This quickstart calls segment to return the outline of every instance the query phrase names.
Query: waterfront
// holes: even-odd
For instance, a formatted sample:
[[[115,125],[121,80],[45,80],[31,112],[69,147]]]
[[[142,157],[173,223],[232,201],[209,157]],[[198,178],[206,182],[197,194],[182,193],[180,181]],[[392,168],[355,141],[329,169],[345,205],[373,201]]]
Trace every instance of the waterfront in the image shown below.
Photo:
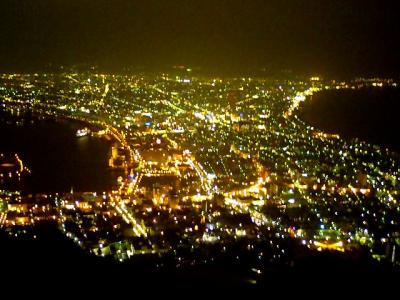
[[[220,79],[195,77],[188,74],[181,78],[156,74],[149,76],[111,76],[100,74],[4,75],[0,106],[15,115],[24,111],[46,119],[46,128],[61,124],[52,120],[78,120],[83,136],[91,130],[95,136],[114,137],[120,144],[112,149],[109,165],[126,170],[129,176],[121,177],[118,189],[107,189],[102,193],[91,193],[87,186],[79,192],[54,195],[49,190],[35,197],[24,196],[8,191],[3,192],[3,209],[0,220],[6,232],[14,238],[39,237],[35,227],[45,221],[55,222],[59,231],[86,252],[100,257],[113,258],[116,263],[141,265],[138,269],[168,271],[220,267],[225,270],[232,267],[246,283],[263,285],[273,269],[302,271],[302,261],[328,253],[328,265],[336,265],[336,258],[354,261],[372,271],[376,270],[374,265],[390,270],[398,265],[399,223],[398,158],[365,143],[345,140],[310,127],[298,118],[298,107],[308,96],[325,89],[335,90],[377,85],[398,86],[391,80],[364,80],[338,84],[334,81],[324,81],[317,77],[300,80]],[[91,137],[75,137],[77,126],[68,135],[73,140],[63,146],[65,132],[58,134],[57,145],[72,154],[71,145]],[[335,277],[341,271],[316,263],[315,274],[326,270]],[[39,148],[49,137],[40,140],[29,135],[23,139]],[[40,130],[40,123],[30,124],[28,118],[22,118],[26,124]],[[45,164],[51,164],[48,153],[42,152]],[[94,157],[102,152],[91,150]],[[80,173],[80,166],[75,166],[75,172]],[[68,193],[71,184],[65,187]]]
[[[400,125],[397,119],[400,106],[400,88],[386,88],[374,87],[354,90],[350,89],[334,90],[329,90],[323,91],[312,96],[302,105],[301,114],[302,119],[311,125],[323,131],[330,133],[336,133],[343,137],[348,139],[355,138],[400,152],[400,142],[394,133],[400,131]]]
[[[101,191],[110,189],[113,183],[113,177],[107,165],[111,142],[103,139],[88,136],[79,138],[75,137],[76,130],[82,127],[81,123],[70,121],[39,120],[27,115],[14,118],[7,113],[0,111],[0,152],[9,153],[18,153],[22,159],[33,173],[27,178],[25,187],[27,192],[69,192],[73,186],[74,191]]]

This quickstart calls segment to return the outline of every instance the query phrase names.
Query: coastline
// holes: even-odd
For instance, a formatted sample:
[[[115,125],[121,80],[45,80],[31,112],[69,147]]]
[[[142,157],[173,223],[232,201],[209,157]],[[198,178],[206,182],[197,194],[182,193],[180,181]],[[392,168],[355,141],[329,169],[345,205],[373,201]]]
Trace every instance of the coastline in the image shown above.
[[[328,134],[338,134],[341,138],[351,141],[362,141],[386,150],[392,154],[399,154],[400,150],[400,144],[392,133],[394,133],[400,130],[400,126],[395,123],[394,118],[395,112],[400,109],[400,101],[395,101],[400,95],[400,89],[363,88],[358,90],[347,89],[339,90],[329,90],[321,91],[309,97],[300,105],[297,116],[308,125]],[[383,109],[382,101],[390,102],[389,108]]]
[[[32,173],[27,180],[30,184],[26,187],[28,192],[40,193],[45,191],[58,192],[67,192],[73,187],[77,191],[98,191],[110,189],[113,185],[113,171],[109,168],[107,163],[109,158],[114,140],[109,140],[103,137],[91,136],[79,138],[75,135],[76,130],[84,126],[89,126],[94,129],[100,128],[84,121],[71,118],[46,116],[34,114],[15,116],[2,112],[6,125],[2,127],[3,134],[2,151],[18,152],[26,165],[31,169]],[[94,152],[101,155],[93,155]],[[55,133],[60,136],[56,138]]]

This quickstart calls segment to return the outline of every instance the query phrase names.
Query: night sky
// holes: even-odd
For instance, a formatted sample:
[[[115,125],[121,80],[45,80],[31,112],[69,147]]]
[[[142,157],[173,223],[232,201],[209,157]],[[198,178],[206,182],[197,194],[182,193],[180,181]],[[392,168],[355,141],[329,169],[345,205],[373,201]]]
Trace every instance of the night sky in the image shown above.
[[[238,72],[266,68],[267,73],[287,69],[300,73],[338,76],[345,75],[353,76],[364,75],[398,76],[400,68],[399,30],[400,1],[370,0],[281,0],[277,1],[261,0],[157,0],[130,1],[114,0],[0,0],[0,72],[41,70],[50,64],[54,66],[80,64],[95,64],[111,70],[117,70],[129,67],[144,67],[159,68],[169,65],[186,64],[215,72]]]

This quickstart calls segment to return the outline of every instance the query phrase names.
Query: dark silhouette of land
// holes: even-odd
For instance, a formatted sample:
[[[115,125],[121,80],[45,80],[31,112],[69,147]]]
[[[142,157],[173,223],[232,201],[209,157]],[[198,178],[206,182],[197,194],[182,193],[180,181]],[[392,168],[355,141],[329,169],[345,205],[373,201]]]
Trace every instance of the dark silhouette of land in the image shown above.
[[[170,294],[196,291],[205,295],[213,289],[222,292],[277,292],[288,287],[297,288],[308,286],[335,286],[335,291],[350,290],[359,292],[370,290],[394,290],[393,282],[400,276],[399,271],[384,263],[380,264],[371,260],[365,255],[356,254],[320,253],[316,252],[302,253],[295,255],[292,265],[285,265],[268,268],[258,279],[258,283],[253,285],[246,281],[244,273],[235,269],[227,262],[213,265],[181,269],[168,268],[162,269],[154,268],[154,259],[142,257],[121,264],[111,258],[96,257],[82,250],[59,231],[54,223],[42,223],[35,228],[37,239],[28,236],[15,238],[4,231],[0,232],[0,254],[2,265],[0,278],[2,283],[13,286],[41,286],[46,290],[66,290],[73,294],[81,294],[81,287],[92,294],[133,292],[128,298],[133,298],[139,294]],[[289,290],[284,293],[296,293],[296,289]],[[360,283],[365,287],[360,289]]]

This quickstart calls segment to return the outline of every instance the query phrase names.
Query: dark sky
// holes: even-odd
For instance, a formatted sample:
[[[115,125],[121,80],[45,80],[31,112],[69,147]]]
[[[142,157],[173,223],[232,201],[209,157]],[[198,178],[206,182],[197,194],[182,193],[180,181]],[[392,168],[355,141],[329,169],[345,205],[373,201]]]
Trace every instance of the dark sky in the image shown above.
[[[399,41],[400,1],[370,0],[209,0],[146,0],[140,1],[102,0],[0,0],[0,71],[40,69],[49,63],[68,65],[79,63],[95,64],[116,69],[126,66],[162,66],[172,64],[190,64],[212,70],[243,70],[265,67],[269,70],[291,69],[298,72],[326,74],[375,75],[399,75],[400,66]]]

